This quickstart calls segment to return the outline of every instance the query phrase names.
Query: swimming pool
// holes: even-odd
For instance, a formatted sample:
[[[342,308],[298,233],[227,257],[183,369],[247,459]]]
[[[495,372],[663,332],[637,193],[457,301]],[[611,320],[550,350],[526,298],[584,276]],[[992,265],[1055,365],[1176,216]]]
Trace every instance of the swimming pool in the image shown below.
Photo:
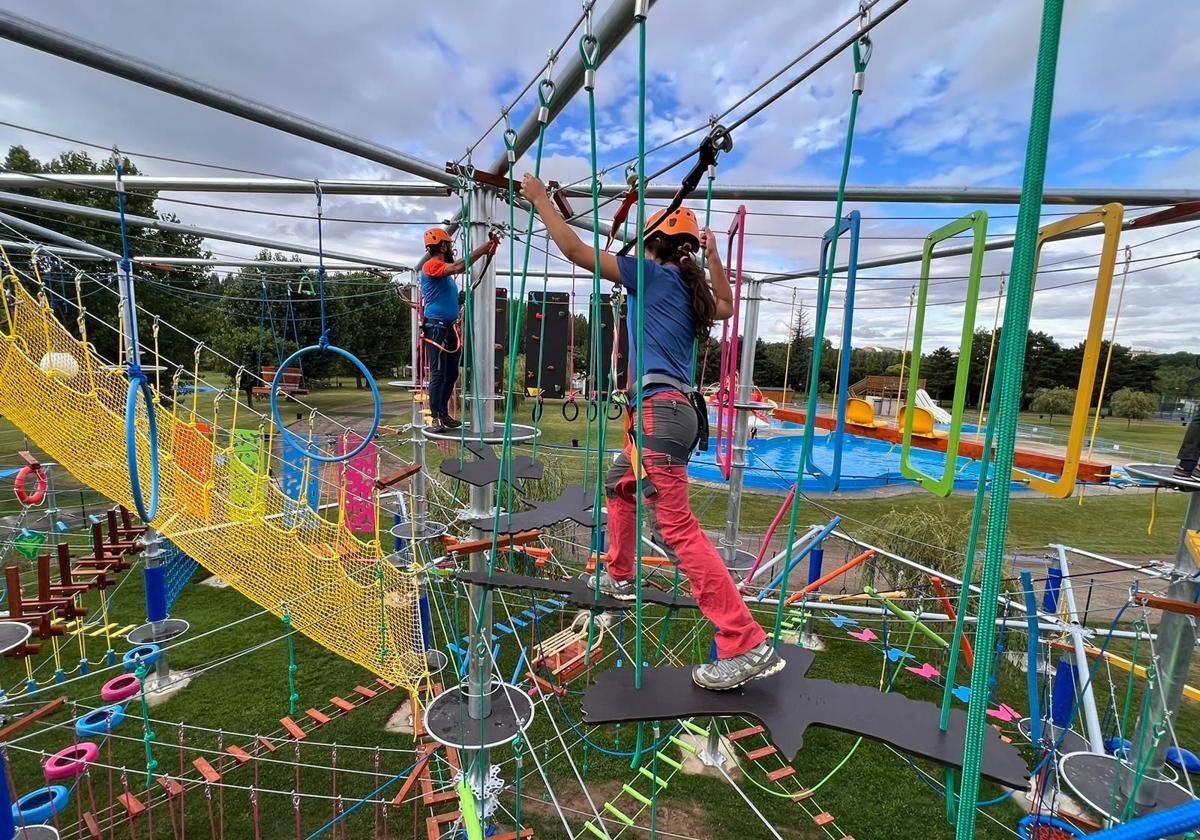
[[[859,491],[894,485],[915,486],[916,482],[902,476],[900,470],[900,445],[847,434],[844,438],[840,491]],[[795,483],[803,437],[797,434],[748,440],[747,465],[744,484],[747,488],[786,491]],[[689,475],[696,480],[720,482],[724,480],[715,462],[715,440],[710,439],[709,451],[695,453],[689,467]],[[947,454],[913,447],[910,460],[913,466],[929,475],[941,476]],[[956,457],[955,489],[975,490],[978,482],[980,463],[964,457]],[[832,438],[822,436],[813,441],[813,458],[817,468],[827,473],[832,469],[833,455]],[[803,482],[805,491],[828,492],[834,490],[828,477],[808,474]],[[788,423],[783,426],[799,429],[801,425]],[[1014,489],[1025,486],[1014,483]]]

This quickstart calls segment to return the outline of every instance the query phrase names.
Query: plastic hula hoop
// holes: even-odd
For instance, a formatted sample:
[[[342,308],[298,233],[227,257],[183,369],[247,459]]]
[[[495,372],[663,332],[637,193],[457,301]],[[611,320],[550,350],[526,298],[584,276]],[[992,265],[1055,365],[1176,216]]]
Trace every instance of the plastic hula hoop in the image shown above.
[[[333,345],[313,345],[297,350],[279,365],[271,384],[270,395],[270,405],[273,419],[285,443],[295,449],[304,453],[309,458],[320,462],[331,463],[347,461],[364,450],[374,438],[379,427],[381,419],[381,396],[374,378],[363,362],[348,351]],[[370,387],[373,399],[373,413],[370,429],[355,448],[340,455],[323,455],[317,452],[302,438],[286,428],[281,418],[278,402],[279,386],[285,371],[300,358],[312,352],[321,350],[327,351],[340,356],[354,364],[363,375]]]
[[[143,522],[149,524],[156,515],[159,498],[159,467],[157,426],[152,393],[146,377],[140,373],[136,373],[131,376],[127,393],[125,422],[128,465],[132,497],[137,513]],[[136,414],[137,399],[140,392],[145,402],[148,424],[151,481],[149,505],[145,500],[138,471],[135,418]]]

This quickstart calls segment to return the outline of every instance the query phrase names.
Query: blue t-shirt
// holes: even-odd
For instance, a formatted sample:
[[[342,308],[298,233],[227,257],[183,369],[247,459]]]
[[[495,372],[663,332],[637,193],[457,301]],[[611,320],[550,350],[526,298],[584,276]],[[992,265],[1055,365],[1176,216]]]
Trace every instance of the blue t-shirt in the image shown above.
[[[443,276],[447,264],[441,259],[434,258],[426,261],[421,272],[421,289],[424,306],[424,317],[428,319],[450,321],[456,321],[459,317],[458,290],[457,285],[452,276]]]
[[[651,259],[644,260],[644,294],[638,289],[638,265],[636,257],[619,257],[618,261],[622,282],[628,291],[627,324],[630,352],[628,381],[630,394],[634,398],[637,373],[637,296],[642,293],[646,322],[644,337],[644,374],[663,373],[692,385],[691,364],[695,332],[690,293],[676,266],[661,264]],[[646,389],[646,396],[664,390],[666,386],[653,386]]]

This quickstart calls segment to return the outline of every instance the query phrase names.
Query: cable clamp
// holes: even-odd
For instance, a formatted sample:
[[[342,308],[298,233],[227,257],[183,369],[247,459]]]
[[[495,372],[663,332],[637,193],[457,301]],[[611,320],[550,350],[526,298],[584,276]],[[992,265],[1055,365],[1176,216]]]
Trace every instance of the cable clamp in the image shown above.
[[[634,5],[634,16],[635,20],[645,20],[648,15],[649,5],[649,0],[635,0]]]
[[[852,93],[860,94],[864,91],[865,85],[865,72],[859,71],[854,74],[852,86]]]

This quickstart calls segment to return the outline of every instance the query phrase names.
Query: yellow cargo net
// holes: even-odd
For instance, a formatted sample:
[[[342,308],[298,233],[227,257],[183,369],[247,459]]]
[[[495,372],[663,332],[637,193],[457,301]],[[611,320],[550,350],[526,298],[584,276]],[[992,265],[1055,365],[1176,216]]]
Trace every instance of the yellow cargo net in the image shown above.
[[[415,689],[427,670],[419,642],[420,627],[415,578],[387,563],[377,541],[363,542],[339,523],[329,522],[284,494],[274,479],[243,464],[217,430],[194,424],[168,400],[157,406],[160,494],[154,526],[200,564],[260,606],[277,615],[289,614],[293,627],[322,646],[400,686]],[[0,281],[0,304],[5,308],[0,333],[0,412],[81,482],[128,508],[133,506],[127,462],[125,407],[128,380],[120,369],[109,366],[57,321],[45,299],[33,298],[11,274]],[[150,449],[144,404],[139,400],[136,422],[139,477],[144,493],[150,492]]]

